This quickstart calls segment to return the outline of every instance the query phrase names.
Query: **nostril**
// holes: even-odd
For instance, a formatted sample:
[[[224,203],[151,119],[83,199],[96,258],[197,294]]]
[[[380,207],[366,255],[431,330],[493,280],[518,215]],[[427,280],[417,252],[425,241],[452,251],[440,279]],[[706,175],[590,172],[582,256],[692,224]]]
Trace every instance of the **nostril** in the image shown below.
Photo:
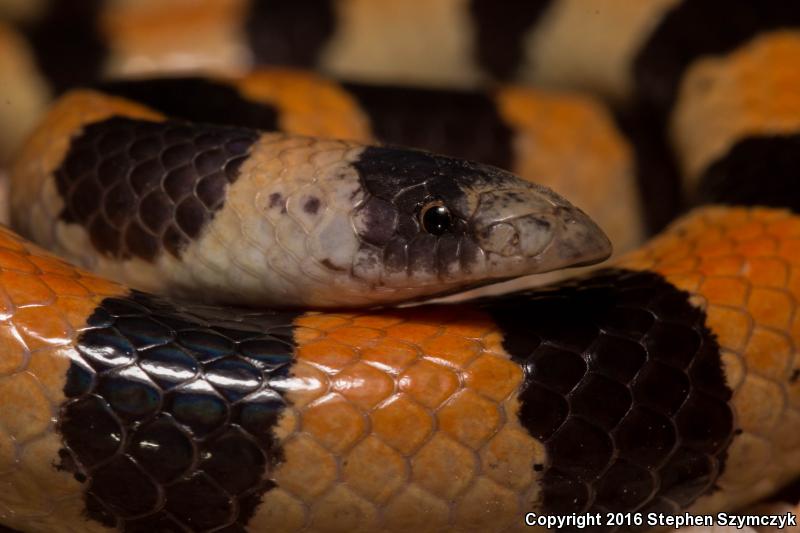
[[[501,222],[490,225],[480,233],[482,247],[487,251],[493,252],[505,256],[513,255],[519,253],[520,237],[515,227],[508,223]]]

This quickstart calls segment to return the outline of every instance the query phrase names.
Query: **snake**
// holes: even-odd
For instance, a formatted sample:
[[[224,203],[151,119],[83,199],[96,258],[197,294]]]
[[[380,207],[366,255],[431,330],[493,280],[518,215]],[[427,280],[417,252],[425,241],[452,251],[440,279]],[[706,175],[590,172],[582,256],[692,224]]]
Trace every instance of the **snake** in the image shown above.
[[[102,21],[47,57],[66,60],[109,26],[121,37],[79,60],[80,68],[53,70],[52,93],[64,93],[38,117],[27,140],[12,139],[11,198],[13,228],[0,228],[0,340],[0,525],[22,531],[527,531],[524,515],[563,516],[601,513],[605,532],[650,528],[623,517],[731,512],[769,496],[800,476],[799,219],[795,187],[800,109],[797,104],[798,10],[785,2],[656,1],[644,3],[555,0],[547,2],[372,2],[368,0],[184,4],[167,10],[124,3],[85,3],[80,21]],[[503,279],[595,263],[612,252],[603,230],[615,209],[582,212],[578,196],[626,209],[636,185],[660,170],[646,164],[653,145],[621,135],[625,127],[596,98],[614,102],[636,116],[637,135],[667,139],[690,206],[674,221],[642,244],[648,205],[628,210],[610,240],[629,239],[610,263],[550,285],[452,303],[395,306]],[[221,51],[234,70],[254,62],[314,67],[320,74],[275,68],[167,78],[100,81],[98,66],[124,72],[126,46],[136,39],[136,17],[148,22],[146,35],[169,35],[181,19],[194,29],[228,25],[197,46]],[[600,180],[562,196],[547,170],[567,175],[582,155],[596,162],[587,172]],[[29,60],[46,47],[35,38],[60,31],[53,16],[24,13],[15,13],[32,44]],[[554,150],[556,163],[542,159],[548,132],[565,132],[579,152]],[[592,91],[596,96],[556,95],[518,85],[527,82]],[[170,59],[155,38],[144,63]],[[414,81],[425,89],[373,85]],[[475,87],[488,77],[496,81],[489,90]]]

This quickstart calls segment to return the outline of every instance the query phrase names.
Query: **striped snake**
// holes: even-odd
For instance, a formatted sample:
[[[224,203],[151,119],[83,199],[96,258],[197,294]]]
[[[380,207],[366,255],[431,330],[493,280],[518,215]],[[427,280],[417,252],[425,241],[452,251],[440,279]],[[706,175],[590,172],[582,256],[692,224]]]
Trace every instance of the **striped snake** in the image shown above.
[[[19,531],[527,531],[524,515],[730,512],[764,499],[800,476],[800,207],[794,183],[800,145],[800,8],[781,0],[523,1],[459,0],[265,0],[8,2],[0,10],[15,27],[0,28],[0,70],[16,73],[4,82],[0,157],[9,170],[12,228],[0,230],[0,524]],[[517,290],[451,303],[404,305],[507,279]],[[612,251],[602,227],[616,247],[610,263],[573,276],[560,269],[603,261]],[[649,525],[622,522],[597,530],[638,530]],[[689,208],[668,226],[682,196]],[[562,280],[539,288],[545,271]]]

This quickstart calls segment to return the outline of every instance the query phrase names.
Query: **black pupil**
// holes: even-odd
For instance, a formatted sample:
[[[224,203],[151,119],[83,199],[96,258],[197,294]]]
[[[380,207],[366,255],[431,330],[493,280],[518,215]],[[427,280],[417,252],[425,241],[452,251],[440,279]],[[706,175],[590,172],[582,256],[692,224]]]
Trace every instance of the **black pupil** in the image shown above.
[[[423,228],[429,233],[435,235],[441,235],[449,230],[451,226],[451,220],[449,210],[443,205],[429,207],[423,214],[422,219]]]

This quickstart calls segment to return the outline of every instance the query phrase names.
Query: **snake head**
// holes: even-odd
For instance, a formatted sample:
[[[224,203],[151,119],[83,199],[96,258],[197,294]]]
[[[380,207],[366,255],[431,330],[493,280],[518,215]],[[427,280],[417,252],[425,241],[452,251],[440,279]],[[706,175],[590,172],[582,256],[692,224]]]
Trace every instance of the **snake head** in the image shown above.
[[[233,257],[224,283],[216,284],[215,291],[228,290],[227,299],[240,302],[298,307],[344,307],[381,306],[425,299],[519,276],[598,262],[610,256],[611,244],[601,229],[584,213],[553,192],[494,167],[412,149],[363,145],[355,142],[273,135],[264,136],[242,168],[239,180],[230,187],[223,211],[214,217],[218,234],[244,234],[244,239],[226,241],[227,253]],[[241,264],[248,267],[248,273],[261,272],[258,277],[240,275],[235,269]],[[258,220],[245,217],[257,213]]]
[[[605,234],[586,214],[552,191],[494,167],[414,150],[388,147],[365,148],[353,165],[358,173],[361,190],[360,201],[353,211],[352,222],[359,244],[352,271],[353,275],[371,284],[372,291],[389,302],[441,294],[515,277],[599,262],[611,255],[611,244]]]

